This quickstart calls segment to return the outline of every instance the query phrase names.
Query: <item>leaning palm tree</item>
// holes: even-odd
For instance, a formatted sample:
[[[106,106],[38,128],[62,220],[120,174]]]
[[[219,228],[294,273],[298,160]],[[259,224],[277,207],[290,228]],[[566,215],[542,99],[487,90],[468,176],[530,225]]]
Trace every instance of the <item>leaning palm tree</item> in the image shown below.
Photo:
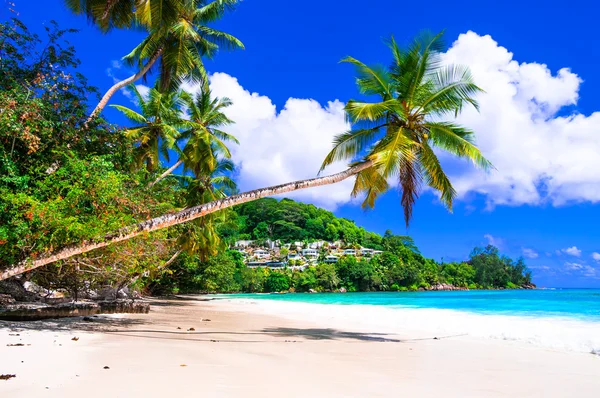
[[[172,8],[172,12],[166,15],[161,14],[161,22],[155,25],[152,22],[152,2],[157,0],[147,0],[142,3],[149,6],[136,9],[135,20],[142,26],[148,29],[148,36],[123,59],[138,70],[136,74],[115,84],[107,91],[90,116],[90,120],[101,112],[115,92],[141,78],[157,64],[159,90],[177,89],[184,80],[193,83],[208,80],[202,57],[211,59],[220,48],[229,49],[243,48],[243,43],[233,36],[207,26],[220,19],[226,11],[233,8],[238,0],[217,0],[209,2],[205,0],[164,0],[163,8],[167,6]]]
[[[169,161],[169,150],[176,148],[175,144],[180,135],[178,128],[183,124],[181,105],[182,107],[181,92],[170,92],[162,93],[155,88],[151,89],[145,98],[133,84],[130,89],[134,95],[140,108],[141,113],[120,105],[112,105],[137,125],[125,130],[125,135],[139,144],[134,151],[134,167],[138,169],[145,165],[147,172],[154,172],[160,163],[160,154]]]
[[[336,137],[333,149],[324,161],[324,165],[343,160],[351,160],[350,167],[339,173],[257,189],[195,205],[191,207],[119,229],[96,239],[79,243],[23,261],[0,273],[0,280],[64,259],[140,235],[197,219],[236,205],[265,197],[318,186],[333,184],[352,177],[356,178],[353,194],[364,193],[366,206],[373,206],[376,198],[389,188],[388,178],[398,178],[406,220],[410,220],[413,205],[423,181],[441,193],[441,199],[450,209],[456,193],[439,163],[433,147],[437,147],[459,157],[470,159],[477,165],[485,169],[492,167],[473,143],[473,132],[450,121],[443,121],[443,116],[459,114],[465,105],[478,106],[474,96],[481,91],[473,82],[467,67],[443,66],[438,58],[443,48],[440,35],[428,39],[418,39],[406,50],[400,49],[394,41],[389,42],[394,60],[389,68],[369,67],[353,58],[345,60],[357,66],[359,74],[357,80],[360,90],[367,95],[378,95],[381,100],[374,103],[351,101],[346,106],[348,118],[357,125],[355,129]]]
[[[342,60],[354,65],[358,71],[357,84],[361,94],[379,97],[377,102],[350,100],[345,107],[348,119],[357,127],[334,138],[334,147],[324,160],[321,170],[336,161],[355,161],[361,164],[369,163],[371,166],[357,173],[352,196],[364,194],[363,207],[373,207],[376,198],[390,187],[389,180],[397,180],[407,227],[411,218],[413,207],[424,183],[440,193],[443,204],[451,211],[456,193],[433,148],[438,148],[459,157],[468,159],[485,170],[492,167],[474,144],[474,133],[460,125],[442,119],[448,115],[457,115],[465,105],[479,106],[473,97],[482,90],[475,84],[467,67],[455,65],[442,65],[439,54],[443,48],[442,34],[432,37],[426,34],[414,41],[407,51],[402,51],[393,38],[388,42],[394,59],[389,67],[369,66],[351,57]]]
[[[218,162],[217,155],[230,159],[231,154],[225,142],[232,142],[239,144],[238,139],[220,129],[233,123],[222,111],[233,104],[227,97],[219,98],[213,97],[208,85],[203,82],[200,86],[200,90],[195,97],[185,92],[181,92],[181,98],[189,116],[188,120],[183,121],[184,129],[180,139],[186,142],[178,161],[155,180],[150,186],[155,184],[170,174],[182,164],[185,170],[191,171],[196,175],[211,174]]]

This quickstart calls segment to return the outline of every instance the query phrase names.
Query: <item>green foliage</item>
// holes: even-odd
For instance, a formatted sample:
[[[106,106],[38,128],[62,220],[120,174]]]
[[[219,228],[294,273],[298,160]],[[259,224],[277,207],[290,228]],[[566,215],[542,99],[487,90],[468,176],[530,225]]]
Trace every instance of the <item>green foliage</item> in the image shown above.
[[[388,42],[393,57],[389,67],[369,66],[351,57],[341,60],[355,66],[357,73],[356,83],[361,94],[378,97],[379,102],[372,103],[350,100],[345,107],[347,117],[354,125],[353,129],[335,137],[333,150],[326,156],[321,169],[337,161],[371,162],[372,166],[357,173],[352,196],[365,195],[363,206],[372,208],[377,197],[389,189],[388,180],[397,179],[407,226],[411,218],[413,207],[424,183],[440,193],[442,202],[450,211],[456,193],[442,167],[433,147],[445,150],[456,156],[470,160],[486,170],[490,165],[473,143],[474,133],[456,124],[439,121],[448,115],[457,115],[465,105],[472,105],[477,108],[475,97],[481,91],[474,83],[467,67],[443,64],[439,59],[444,47],[440,34],[433,37],[426,35],[418,36],[408,48],[400,48],[393,38]]]

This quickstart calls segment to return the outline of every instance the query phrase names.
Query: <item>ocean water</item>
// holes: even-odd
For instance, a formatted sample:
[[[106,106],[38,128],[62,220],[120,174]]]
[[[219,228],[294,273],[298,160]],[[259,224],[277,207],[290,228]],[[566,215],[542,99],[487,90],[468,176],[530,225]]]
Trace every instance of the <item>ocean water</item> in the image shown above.
[[[548,348],[591,353],[600,355],[600,289],[542,289],[538,290],[475,291],[346,293],[298,294],[245,294],[221,296],[226,299],[251,304],[259,311],[299,319],[321,320],[347,327],[366,329],[376,332],[402,333],[416,331],[437,336],[468,335],[476,337],[520,341]]]

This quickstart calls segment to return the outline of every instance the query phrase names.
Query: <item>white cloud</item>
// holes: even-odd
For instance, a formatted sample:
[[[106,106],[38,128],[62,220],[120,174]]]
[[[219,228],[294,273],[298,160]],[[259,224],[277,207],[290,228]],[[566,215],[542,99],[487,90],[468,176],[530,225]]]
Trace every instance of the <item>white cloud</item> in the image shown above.
[[[239,166],[239,174],[238,183],[241,190],[245,190],[273,185],[309,178],[316,177],[321,163],[331,148],[333,137],[349,128],[344,118],[343,103],[337,100],[328,102],[326,107],[311,99],[303,99],[289,98],[282,109],[278,111],[270,98],[244,89],[235,78],[224,73],[215,73],[209,79],[214,95],[222,97],[227,96],[233,101],[233,105],[224,111],[236,123],[226,129],[240,140],[240,146],[232,146],[232,158]],[[347,180],[340,183],[286,194],[285,196],[309,202],[331,209],[349,201],[353,182]],[[346,167],[345,163],[331,165],[326,171],[328,173],[340,171]],[[183,86],[186,90],[193,91],[198,88]]]
[[[600,253],[596,252],[593,252],[595,253],[591,253],[593,254],[591,255],[594,260],[600,262]]]
[[[571,256],[580,257],[582,252],[582,251],[575,246],[564,249],[562,249],[561,252],[567,254]]]
[[[539,255],[535,250],[528,248],[522,248],[522,252],[524,257],[531,259],[534,259],[539,257]]]
[[[553,75],[546,65],[534,63],[518,63],[507,49],[498,45],[491,37],[469,32],[460,36],[444,56],[447,62],[468,65],[471,69],[476,83],[487,92],[479,96],[481,108],[479,113],[473,109],[465,109],[458,121],[477,132],[477,143],[497,169],[489,174],[470,168],[461,167],[453,173],[456,187],[462,196],[475,192],[485,195],[489,207],[500,205],[543,204],[562,205],[572,202],[600,202],[600,165],[600,111],[589,115],[574,114],[559,117],[555,113],[563,107],[576,104],[581,79],[567,68],[563,68]]]
[[[566,262],[565,265],[565,267],[569,270],[579,270],[584,268],[584,265],[579,263],[570,262]]]
[[[498,248],[501,248],[502,244],[503,246],[504,241],[502,238],[494,237],[493,235],[489,234],[485,234],[484,237],[487,241],[489,245],[492,245]]]

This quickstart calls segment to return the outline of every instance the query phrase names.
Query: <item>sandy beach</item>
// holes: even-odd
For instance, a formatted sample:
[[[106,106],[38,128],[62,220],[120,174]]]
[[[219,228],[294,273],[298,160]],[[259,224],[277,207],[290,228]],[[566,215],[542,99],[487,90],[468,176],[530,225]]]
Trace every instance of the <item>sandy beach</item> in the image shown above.
[[[0,397],[152,397],[173,396],[242,397],[379,397],[404,395],[426,397],[440,396],[451,397],[597,397],[600,390],[600,357],[588,354],[546,349],[523,343],[475,338],[471,336],[434,336],[414,331],[394,334],[339,323],[322,318],[300,320],[271,313],[264,313],[256,306],[228,300],[210,300],[199,295],[173,300],[153,300],[150,315],[97,316],[90,322],[79,318],[18,323],[0,322],[0,374],[15,374],[14,378],[0,381]]]

